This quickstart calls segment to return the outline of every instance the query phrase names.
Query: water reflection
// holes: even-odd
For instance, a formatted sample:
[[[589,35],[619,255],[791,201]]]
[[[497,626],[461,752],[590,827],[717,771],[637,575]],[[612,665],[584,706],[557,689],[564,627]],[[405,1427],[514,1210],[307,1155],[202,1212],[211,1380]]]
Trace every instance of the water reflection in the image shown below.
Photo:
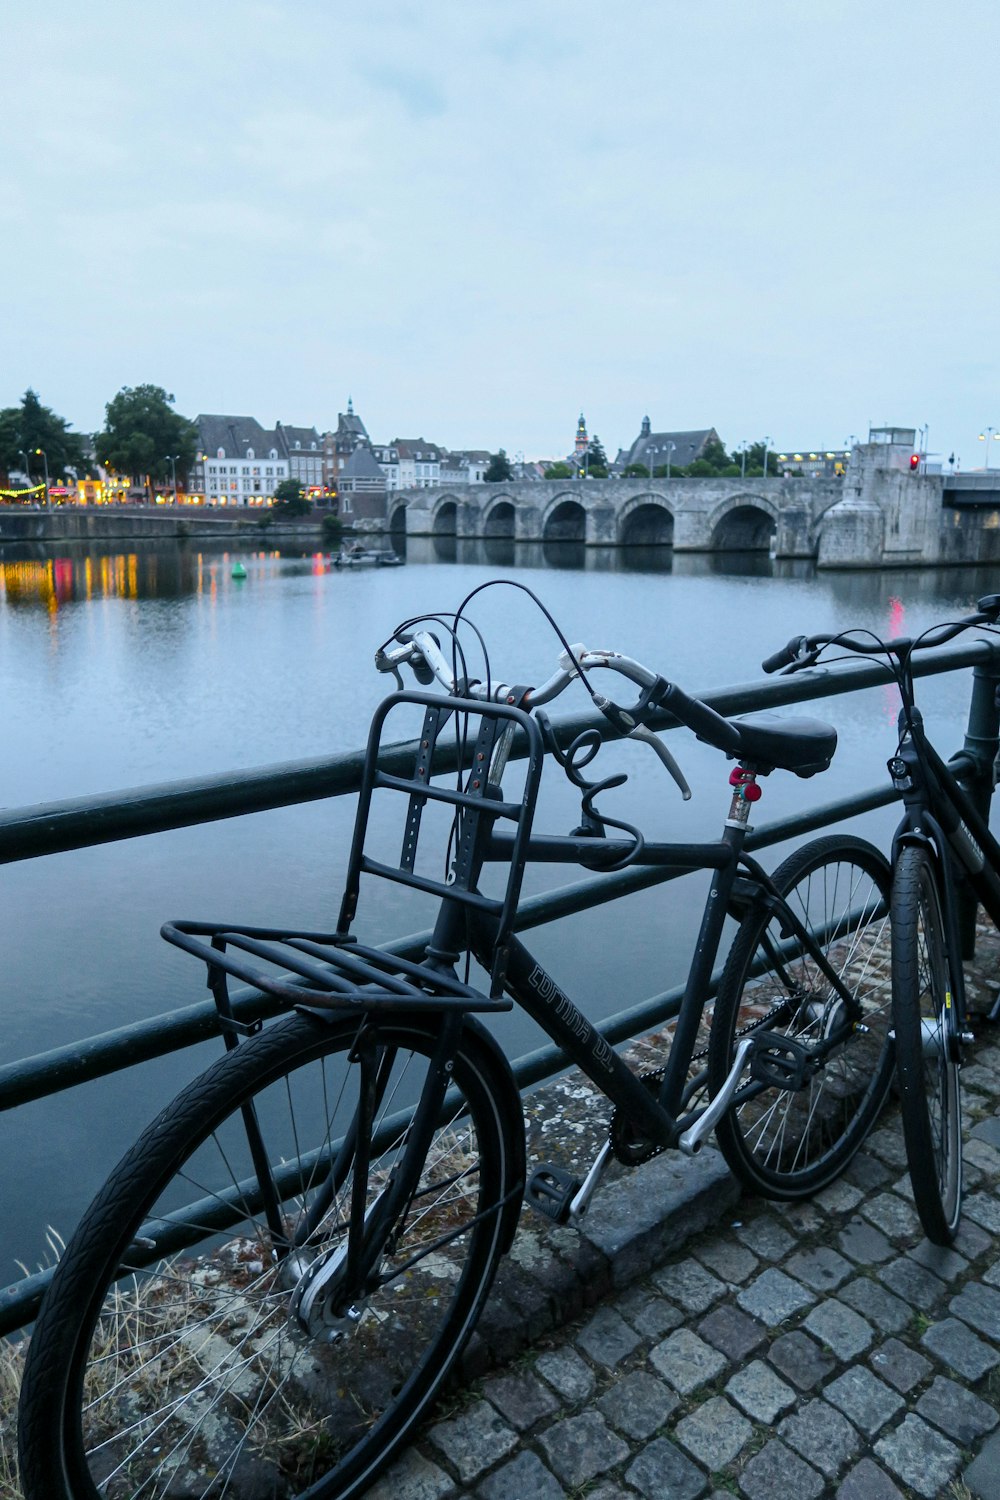
[[[237,584],[231,572],[238,559],[247,571],[264,577],[278,572],[307,574],[326,571],[329,561],[322,551],[263,549],[235,550],[226,544],[193,546],[185,543],[137,542],[127,550],[68,543],[55,550],[42,544],[22,543],[0,547],[0,607],[41,608],[53,613],[66,606],[101,599],[170,599],[202,594],[217,595],[220,588]]]
[[[821,580],[824,592],[846,615],[897,599],[973,600],[996,589],[996,567],[991,565],[912,570],[836,570],[819,574],[809,559],[775,559],[762,551],[676,552],[671,545],[587,546],[576,540],[520,542],[504,535],[472,540],[449,535],[405,537],[393,536],[393,547],[412,565],[444,563],[503,571],[523,569],[594,573],[671,575],[677,578],[762,578],[803,581]],[[137,541],[125,551],[114,544],[64,543],[55,548],[38,542],[0,545],[0,608],[42,608],[54,614],[63,607],[98,599],[168,599],[204,595],[213,599],[254,582],[334,572],[328,550],[317,546],[241,547],[232,543]],[[246,570],[247,580],[232,577],[237,562]]]

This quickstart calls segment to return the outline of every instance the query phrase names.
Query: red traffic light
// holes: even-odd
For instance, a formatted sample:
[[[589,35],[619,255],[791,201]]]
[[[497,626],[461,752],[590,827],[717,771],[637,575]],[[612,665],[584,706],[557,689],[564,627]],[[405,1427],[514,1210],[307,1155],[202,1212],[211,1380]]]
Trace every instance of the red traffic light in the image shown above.
[[[920,455],[915,453],[911,455],[909,462],[909,467],[911,472],[915,472],[919,470],[920,462]]]

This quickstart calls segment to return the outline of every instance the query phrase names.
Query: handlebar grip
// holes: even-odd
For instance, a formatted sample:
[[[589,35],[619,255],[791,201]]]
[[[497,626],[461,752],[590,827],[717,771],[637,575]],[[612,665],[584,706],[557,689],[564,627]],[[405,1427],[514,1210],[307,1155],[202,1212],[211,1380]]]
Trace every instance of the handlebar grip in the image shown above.
[[[783,647],[764,660],[761,664],[762,671],[767,674],[771,674],[786,666],[791,665],[807,647],[806,637],[800,635],[792,639]]]
[[[395,638],[403,644],[414,644],[417,649],[410,658],[408,663],[418,683],[423,686],[431,686],[435,680],[435,672],[422,651],[419,638],[420,632],[415,634],[407,631],[398,631]],[[431,632],[425,632],[426,636],[439,648],[440,644],[438,637]]]
[[[706,704],[688,695],[675,684],[669,683],[657,696],[657,701],[696,734],[702,740],[727,753],[736,753],[740,746],[740,736],[738,728]]]

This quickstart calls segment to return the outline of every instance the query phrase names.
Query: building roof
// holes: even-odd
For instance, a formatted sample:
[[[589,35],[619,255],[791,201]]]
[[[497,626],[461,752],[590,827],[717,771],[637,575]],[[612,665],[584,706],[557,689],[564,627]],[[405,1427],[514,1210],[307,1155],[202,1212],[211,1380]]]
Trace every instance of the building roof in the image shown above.
[[[210,458],[216,458],[219,449],[223,449],[227,457],[245,457],[248,449],[252,449],[257,457],[265,457],[272,448],[282,453],[282,445],[277,432],[265,430],[253,417],[215,414],[199,414],[195,420],[198,432],[198,451]]]
[[[350,484],[374,479],[384,485],[385,477],[384,472],[375,459],[370,448],[366,446],[359,446],[348,457],[340,473],[340,482]]]
[[[322,442],[316,427],[298,427],[276,422],[275,427],[286,453],[290,454],[294,451],[311,451],[322,452]]]
[[[352,438],[356,441],[369,441],[368,434],[362,419],[354,413],[352,398],[349,397],[347,413],[338,413],[338,422],[336,433],[338,439]]]
[[[620,450],[614,464],[615,469],[623,468],[631,464],[642,464],[649,469],[664,466],[667,462],[668,451],[671,466],[686,466],[700,456],[711,440],[719,441],[715,428],[680,431],[651,432],[648,417],[643,422],[641,431],[629,450]]]
[[[398,450],[400,459],[416,459],[419,453],[421,461],[431,461],[440,460],[442,452],[439,446],[420,437],[413,439],[394,439],[391,445]]]

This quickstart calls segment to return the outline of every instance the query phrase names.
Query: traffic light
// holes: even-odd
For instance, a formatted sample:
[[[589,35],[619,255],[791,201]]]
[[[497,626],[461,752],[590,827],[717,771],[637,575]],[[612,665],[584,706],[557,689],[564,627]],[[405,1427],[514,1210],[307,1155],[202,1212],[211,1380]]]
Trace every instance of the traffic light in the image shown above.
[[[911,473],[919,471],[920,463],[920,455],[916,453],[911,455],[909,462],[909,468]]]

